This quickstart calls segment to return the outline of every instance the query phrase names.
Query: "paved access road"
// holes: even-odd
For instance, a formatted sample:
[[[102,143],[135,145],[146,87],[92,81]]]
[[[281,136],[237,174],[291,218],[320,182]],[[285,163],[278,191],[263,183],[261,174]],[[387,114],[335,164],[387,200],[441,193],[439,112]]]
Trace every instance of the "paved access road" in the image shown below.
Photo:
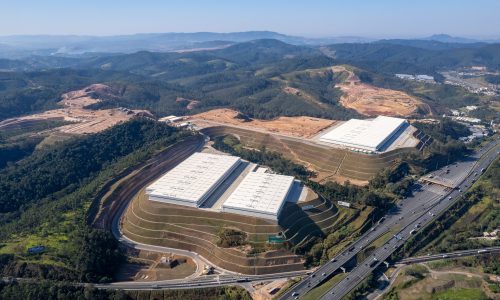
[[[119,282],[94,285],[98,288],[111,289],[154,289],[158,288],[167,289],[175,289],[199,287],[208,287],[226,285],[243,284],[250,281],[261,281],[275,279],[289,278],[304,275],[307,271],[288,272],[265,275],[244,275],[219,268],[216,268],[223,274],[200,277],[204,265],[212,265],[209,261],[197,253],[185,250],[158,246],[139,243],[123,235],[120,226],[120,221],[127,207],[133,198],[145,185],[172,168],[195,152],[200,151],[208,139],[197,139],[180,145],[180,149],[175,148],[168,150],[168,153],[162,153],[162,159],[158,161],[155,157],[141,172],[125,183],[124,189],[116,189],[115,201],[107,216],[106,221],[98,223],[98,225],[111,231],[115,238],[122,244],[130,248],[155,252],[172,253],[183,256],[190,257],[197,264],[197,271],[192,275],[183,279],[147,282]]]
[[[499,139],[496,139],[485,146],[479,151],[470,156],[467,160],[458,162],[451,166],[443,168],[431,174],[437,174],[448,183],[455,183],[458,189],[452,189],[443,185],[420,183],[414,185],[413,195],[404,200],[399,201],[397,208],[387,214],[382,221],[364,234],[333,259],[319,268],[301,281],[284,294],[280,299],[293,299],[306,293],[318,285],[331,275],[336,272],[366,246],[387,232],[395,235],[381,247],[376,250],[373,255],[354,268],[347,277],[336,285],[324,295],[322,299],[340,299],[357,285],[381,263],[386,259],[410,237],[410,232],[424,226],[429,223],[439,214],[444,211],[457,200],[463,190],[469,187],[481,171],[489,165],[498,154]]]

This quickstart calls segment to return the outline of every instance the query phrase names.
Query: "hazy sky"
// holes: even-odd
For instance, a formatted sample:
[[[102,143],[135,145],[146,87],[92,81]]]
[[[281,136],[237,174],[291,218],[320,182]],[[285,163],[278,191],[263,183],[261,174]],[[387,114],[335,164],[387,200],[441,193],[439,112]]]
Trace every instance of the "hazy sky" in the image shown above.
[[[224,32],[258,30],[269,30],[289,34],[316,37],[353,35],[371,37],[412,37],[425,36],[436,33],[447,33],[452,35],[472,37],[500,37],[500,0],[316,0],[174,0],[16,0],[0,0],[0,35],[25,34],[55,34],[108,35],[153,32],[188,32],[205,31]]]

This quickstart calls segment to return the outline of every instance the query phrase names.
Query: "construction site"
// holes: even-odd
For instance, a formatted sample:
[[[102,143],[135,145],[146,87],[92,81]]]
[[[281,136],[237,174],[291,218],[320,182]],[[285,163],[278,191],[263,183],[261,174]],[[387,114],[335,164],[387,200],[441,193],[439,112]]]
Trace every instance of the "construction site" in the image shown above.
[[[108,109],[94,109],[88,108],[92,105],[101,102],[101,100],[93,96],[96,92],[107,95],[112,93],[111,89],[107,86],[103,84],[93,84],[82,89],[68,92],[61,96],[61,100],[57,103],[61,108],[49,110],[39,113],[3,120],[0,124],[0,129],[6,130],[13,128],[32,126],[37,123],[42,123],[49,120],[56,121],[64,121],[69,124],[49,130],[48,134],[71,135],[91,134],[102,131],[115,125],[137,116],[143,116],[152,117],[151,113],[145,110],[132,110],[125,107]]]
[[[403,119],[381,120],[391,124],[374,142],[377,149],[370,154],[318,140],[346,122],[336,122],[310,121],[322,125],[311,129],[303,120],[288,123],[288,129],[300,124],[309,129],[293,136],[283,131],[268,132],[265,127],[272,121],[249,120],[244,121],[237,118],[231,122],[241,122],[242,126],[188,117],[184,117],[178,122],[188,122],[192,129],[198,130],[205,135],[205,143],[202,149],[167,168],[157,169],[148,180],[135,187],[136,192],[124,194],[130,200],[118,224],[124,237],[139,243],[185,250],[197,253],[215,266],[233,272],[258,275],[303,270],[305,261],[302,255],[296,254],[295,250],[313,239],[339,229],[348,224],[351,232],[361,231],[373,212],[371,207],[341,206],[324,199],[292,177],[275,174],[270,170],[239,158],[222,153],[212,148],[208,138],[231,135],[237,138],[246,148],[257,149],[265,145],[267,150],[280,152],[286,157],[317,172],[316,181],[349,181],[356,184],[364,184],[378,172],[391,164],[403,153],[417,151],[421,144],[418,131]],[[338,245],[339,250],[344,246],[343,242]]]

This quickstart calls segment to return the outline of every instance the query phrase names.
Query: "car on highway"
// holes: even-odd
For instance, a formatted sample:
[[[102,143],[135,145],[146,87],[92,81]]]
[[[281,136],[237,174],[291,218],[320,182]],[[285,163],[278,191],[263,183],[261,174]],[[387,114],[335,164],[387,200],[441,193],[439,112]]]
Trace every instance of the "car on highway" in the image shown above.
[[[378,262],[378,261],[375,257],[374,260],[370,263],[369,267],[370,265],[370,268],[373,268]]]

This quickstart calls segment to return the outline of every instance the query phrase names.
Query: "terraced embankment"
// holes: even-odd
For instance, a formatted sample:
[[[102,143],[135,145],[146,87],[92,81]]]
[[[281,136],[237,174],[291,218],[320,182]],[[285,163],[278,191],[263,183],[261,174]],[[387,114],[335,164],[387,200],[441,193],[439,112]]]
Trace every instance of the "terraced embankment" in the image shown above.
[[[98,211],[97,216],[90,218],[95,226],[111,230],[113,218],[122,212],[122,208],[128,205],[120,222],[122,234],[135,242],[194,251],[209,260],[212,264],[228,270],[246,274],[265,274],[299,270],[304,269],[302,256],[296,255],[289,249],[295,246],[299,246],[316,236],[322,236],[345,225],[354,219],[358,220],[359,211],[355,209],[339,208],[322,198],[308,197],[308,201],[298,203],[287,203],[283,210],[279,224],[272,221],[253,217],[224,213],[208,209],[196,209],[150,201],[145,198],[144,189],[147,185],[180,162],[202,146],[199,135],[176,145],[152,159],[136,170],[124,174],[104,187],[93,211]],[[230,248],[217,247],[218,234],[221,228],[227,228],[245,232],[247,237],[243,246]],[[268,238],[281,234],[285,244],[268,244]]]
[[[122,230],[124,235],[133,240],[138,242],[193,251],[200,254],[214,264],[228,270],[246,274],[265,274],[300,270],[304,269],[302,257],[294,254],[283,244],[268,244],[268,238],[277,236],[281,233],[283,238],[289,246],[297,246],[315,236],[321,236],[328,231],[338,228],[356,216],[356,210],[348,209],[339,209],[329,202],[318,198],[298,204],[287,203],[281,215],[279,225],[270,220],[215,211],[207,209],[199,209],[151,201],[150,202],[142,189],[129,206],[122,220]],[[245,233],[247,238],[244,246],[225,248],[217,246],[218,234],[221,228],[231,228]],[[305,205],[309,206],[305,211],[300,207]]]
[[[416,150],[412,148],[404,148],[375,155],[365,155],[341,149],[324,146],[307,142],[303,140],[270,134],[228,126],[215,126],[203,129],[202,132],[211,137],[221,136],[231,134],[237,137],[244,145],[255,148],[265,146],[267,150],[274,151],[282,153],[285,157],[307,166],[318,173],[317,181],[326,180],[331,177],[336,176],[362,181],[367,181],[377,174],[380,170],[391,165],[397,157],[404,153]]]

